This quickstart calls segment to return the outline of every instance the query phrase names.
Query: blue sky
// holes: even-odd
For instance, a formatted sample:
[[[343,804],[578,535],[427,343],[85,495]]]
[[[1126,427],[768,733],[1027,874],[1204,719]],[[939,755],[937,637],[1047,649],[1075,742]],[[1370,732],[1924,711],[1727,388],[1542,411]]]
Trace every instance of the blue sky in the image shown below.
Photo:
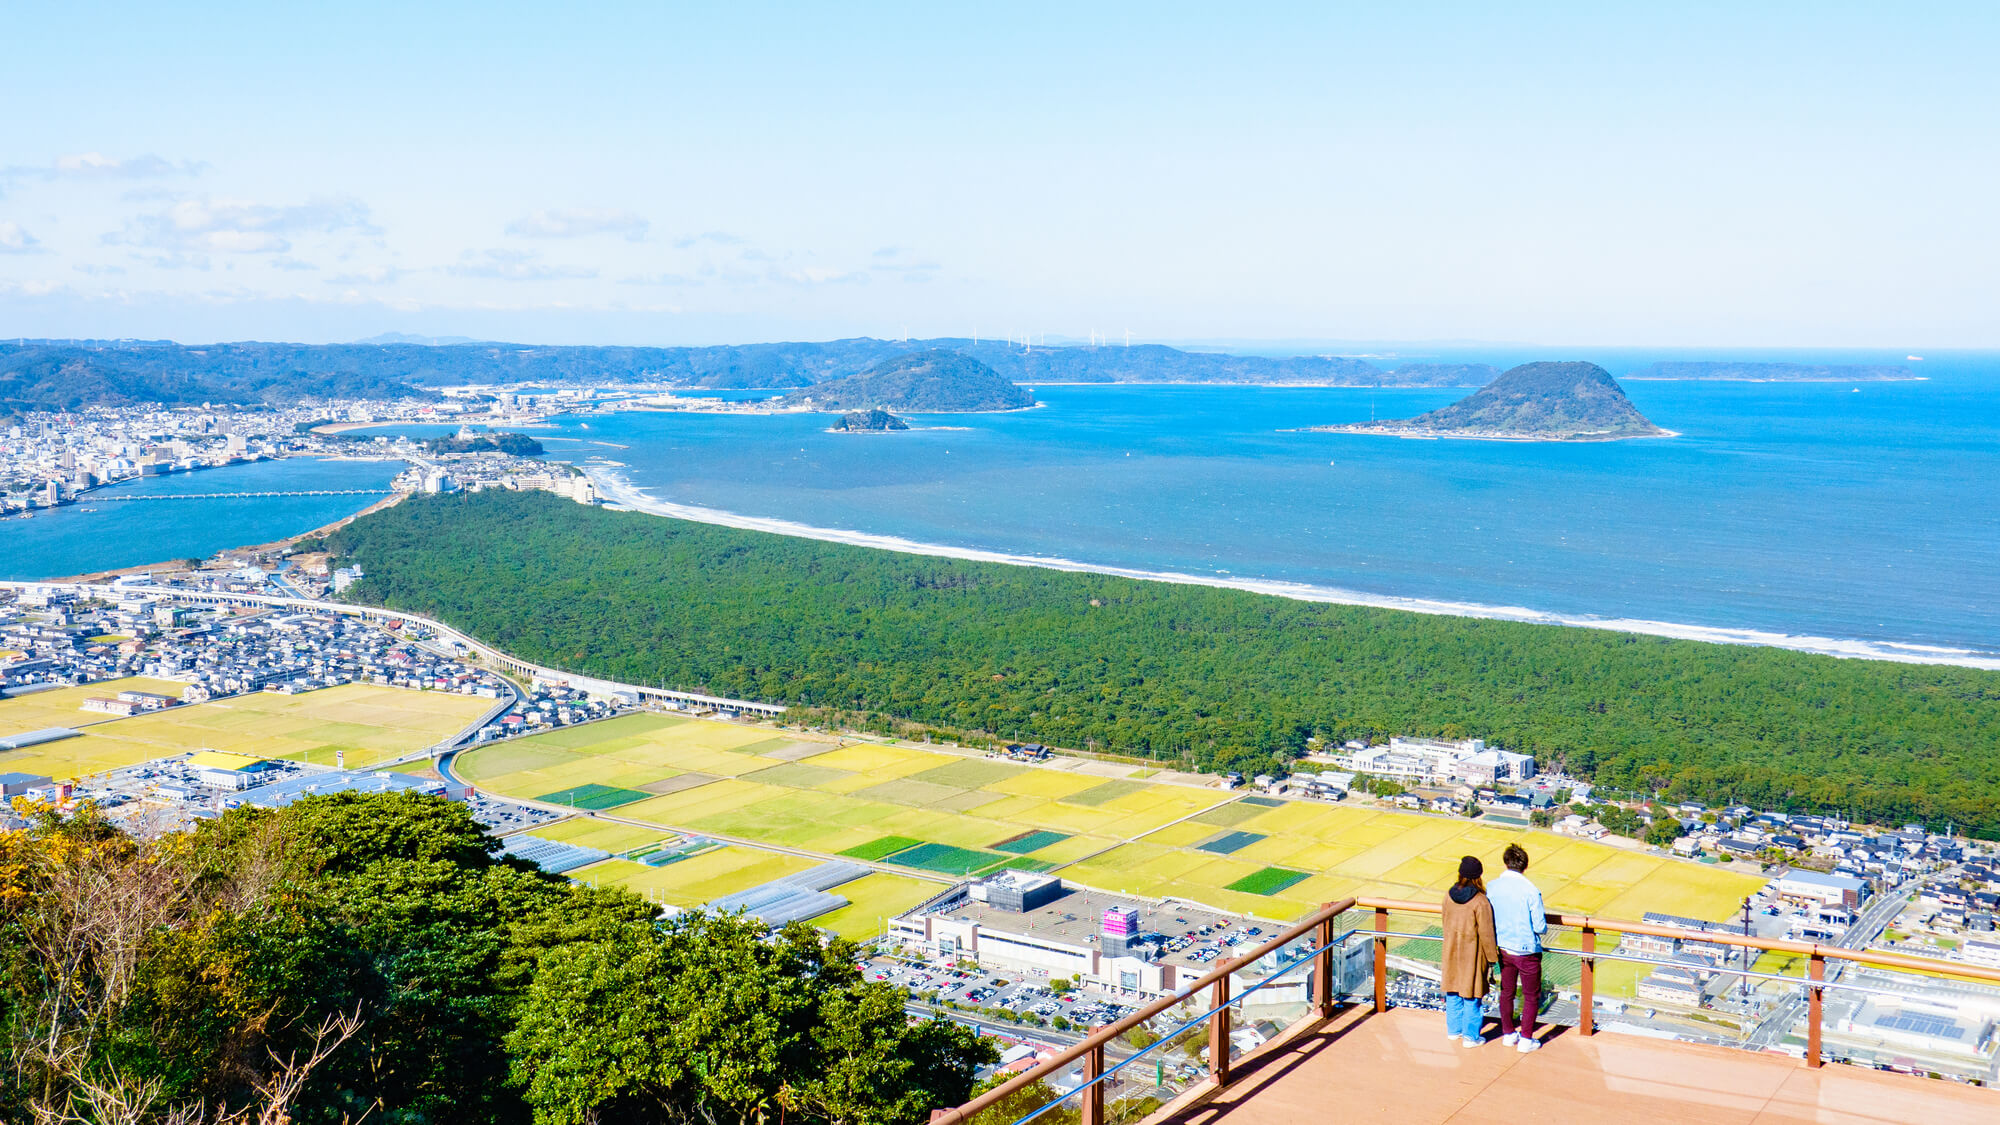
[[[1630,345],[1994,347],[2000,184],[2000,5],[1597,4],[812,6],[506,5],[24,5],[11,8],[0,96],[0,335],[342,340],[389,330],[553,342],[698,343],[859,335],[1108,335],[1141,339],[1487,340]]]

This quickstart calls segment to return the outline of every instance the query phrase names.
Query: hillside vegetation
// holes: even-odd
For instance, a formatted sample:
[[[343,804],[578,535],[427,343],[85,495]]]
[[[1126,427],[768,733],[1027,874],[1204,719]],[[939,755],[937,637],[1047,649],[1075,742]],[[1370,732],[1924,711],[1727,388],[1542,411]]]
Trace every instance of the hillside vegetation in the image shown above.
[[[876,409],[925,413],[1001,411],[1034,406],[1034,396],[977,360],[946,349],[935,349],[890,358],[856,375],[819,384],[788,397],[787,403],[809,405],[822,412],[870,411]]]
[[[0,1121],[214,1124],[359,1122],[573,1125],[602,1122],[750,1125],[782,1119],[802,1125],[921,1125],[930,1109],[961,1103],[993,1049],[956,1024],[907,1022],[900,991],[862,981],[851,946],[796,923],[767,941],[760,923],[693,913],[656,923],[654,907],[628,891],[595,889],[490,854],[498,845],[460,804],[426,796],[347,794],[312,797],[279,811],[240,807],[185,832],[135,840],[89,811],[71,819],[41,810],[29,829],[0,835]]]
[[[1637,411],[1616,381],[1603,368],[1589,362],[1539,362],[1516,366],[1461,401],[1410,419],[1380,424],[1391,429],[1410,432],[1567,440],[1654,436],[1665,433]]]
[[[1841,660],[1781,650],[1303,602],[1237,591],[909,555],[585,507],[539,493],[421,497],[361,519],[332,536],[334,549],[370,576],[351,593],[368,601],[441,618],[526,659],[625,681],[913,720],[936,728],[1156,758],[1206,768],[1280,766],[1314,735],[1338,739],[1396,734],[1482,737],[1618,788],[1659,789],[1679,798],[1837,811],[1877,821],[1922,820],[2000,836],[2000,674],[1949,667]]]

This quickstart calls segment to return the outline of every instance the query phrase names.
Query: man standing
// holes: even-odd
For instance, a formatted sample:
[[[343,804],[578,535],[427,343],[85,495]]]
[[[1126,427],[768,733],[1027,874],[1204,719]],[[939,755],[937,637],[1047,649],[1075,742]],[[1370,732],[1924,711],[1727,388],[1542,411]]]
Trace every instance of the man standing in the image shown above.
[[[1526,1053],[1540,1048],[1536,1036],[1541,993],[1542,959],[1542,937],[1548,925],[1541,892],[1524,875],[1530,859],[1522,845],[1513,842],[1503,852],[1504,873],[1488,887],[1501,963],[1499,1014],[1504,1043]],[[1521,994],[1521,1010],[1518,1032],[1513,1011],[1517,987]]]

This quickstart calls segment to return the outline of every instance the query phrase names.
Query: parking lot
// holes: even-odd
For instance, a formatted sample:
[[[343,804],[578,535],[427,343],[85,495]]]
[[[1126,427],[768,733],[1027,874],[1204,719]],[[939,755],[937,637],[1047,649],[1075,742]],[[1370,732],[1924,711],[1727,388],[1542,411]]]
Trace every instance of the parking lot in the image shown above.
[[[964,1007],[1005,1010],[1023,1018],[1036,1018],[1052,1025],[1058,1017],[1080,1030],[1111,1023],[1132,1013],[1141,1001],[1135,997],[1115,997],[1100,989],[1079,986],[1060,993],[1052,988],[1046,974],[968,970],[931,963],[916,963],[899,957],[881,956],[868,961],[864,969],[868,979],[892,984],[906,992],[912,999],[923,1003],[935,992],[937,1001],[948,1001]]]

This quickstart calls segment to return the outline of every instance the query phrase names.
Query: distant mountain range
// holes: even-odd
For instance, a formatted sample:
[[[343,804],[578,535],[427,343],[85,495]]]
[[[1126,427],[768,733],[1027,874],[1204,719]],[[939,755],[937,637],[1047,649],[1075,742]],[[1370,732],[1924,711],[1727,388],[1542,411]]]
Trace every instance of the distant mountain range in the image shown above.
[[[1604,440],[1669,435],[1638,412],[1611,375],[1600,366],[1586,362],[1536,362],[1512,368],[1481,389],[1454,404],[1409,419],[1386,422],[1312,427],[1316,430],[1375,433],[1409,437],[1455,437],[1555,441]]]
[[[1020,384],[1093,383],[1271,384],[1357,386],[1480,386],[1498,374],[1486,364],[1414,363],[1387,369],[1358,358],[1325,355],[1259,356],[1190,351],[1160,345],[1031,347],[992,339],[881,340],[872,338],[699,347],[538,346],[386,333],[360,343],[326,345],[250,342],[192,346],[166,341],[84,341],[22,340],[0,343],[0,414],[141,402],[259,404],[334,397],[425,397],[436,387],[466,384],[552,384],[649,382],[708,389],[798,389],[859,374],[890,358],[942,348],[976,359],[1007,380]],[[1692,379],[1872,381],[1917,378],[1906,368],[1722,362],[1657,363],[1628,377],[1646,379]]]
[[[785,397],[788,405],[808,405],[820,412],[877,411],[883,410],[928,413],[1004,411],[1034,406],[1034,395],[978,360],[948,349],[934,349],[886,359],[860,374],[813,385]]]
[[[329,397],[422,397],[435,387],[460,384],[653,382],[708,389],[801,388],[854,375],[895,356],[943,348],[972,357],[1016,383],[1253,383],[1357,385],[1450,385],[1465,377],[1458,366],[1412,367],[1393,374],[1360,359],[1331,356],[1264,357],[1185,351],[1161,345],[1036,347],[991,340],[890,341],[867,338],[704,347],[537,346],[386,334],[368,342],[328,345],[252,342],[191,346],[165,341],[11,341],[0,343],[0,414],[139,402],[252,404]]]

